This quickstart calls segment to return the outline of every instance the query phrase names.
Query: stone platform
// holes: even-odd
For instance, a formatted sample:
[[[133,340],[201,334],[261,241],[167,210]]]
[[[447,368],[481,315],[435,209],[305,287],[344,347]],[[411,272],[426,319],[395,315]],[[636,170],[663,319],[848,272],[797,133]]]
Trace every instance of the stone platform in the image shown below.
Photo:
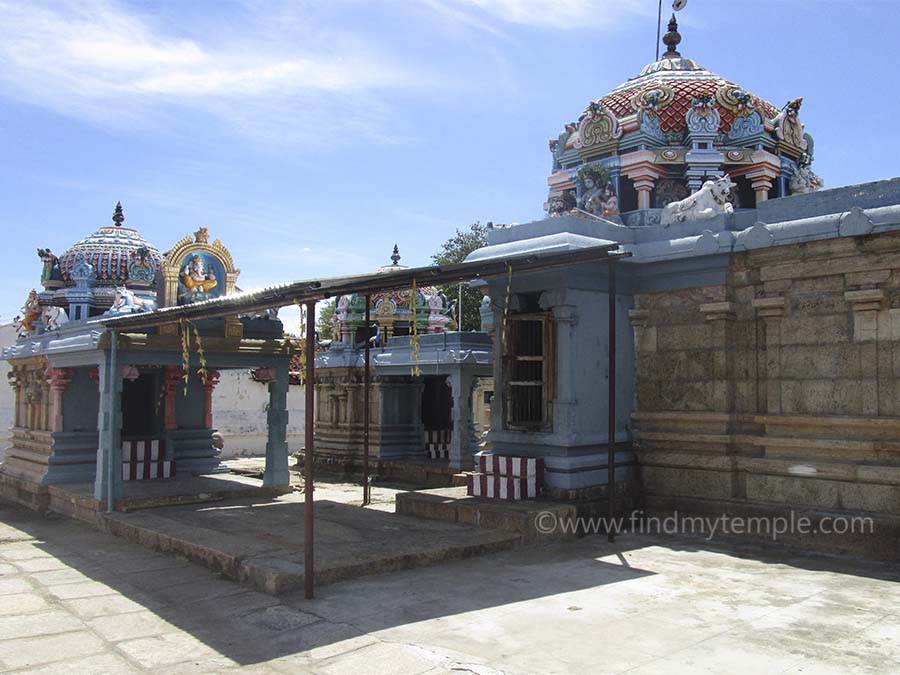
[[[128,512],[170,505],[216,502],[228,499],[247,498],[269,498],[294,491],[292,487],[267,487],[262,485],[262,481],[242,476],[222,474],[148,481],[125,481],[123,498],[115,501],[115,511]],[[94,499],[94,487],[91,483],[48,486],[49,510],[97,525],[98,514],[106,510],[106,503]]]
[[[115,501],[115,510],[125,512],[168,505],[216,501],[227,499],[254,497],[259,498],[276,496],[293,491],[292,486],[276,487],[263,486],[262,481],[251,477],[218,473],[198,476],[182,476],[159,480],[127,481],[123,483],[124,497]],[[15,476],[0,473],[0,496],[41,512],[51,511],[93,524],[97,523],[97,514],[106,510],[106,502],[94,498],[94,486],[92,482],[43,485]]]
[[[265,592],[274,594],[303,587],[304,581],[304,512],[303,495],[292,494],[270,499],[241,499],[222,504],[196,504],[172,506],[127,513],[100,514],[101,529],[156,550],[173,553],[205,566],[217,573]],[[515,533],[419,519],[321,498],[318,487],[315,511],[316,584],[324,584],[353,577],[383,573],[509,549],[522,541],[522,537]]]
[[[396,513],[451,523],[472,525],[514,533],[525,542],[536,542],[575,537],[575,532],[564,532],[559,528],[553,528],[553,532],[545,532],[540,529],[551,522],[573,521],[579,513],[574,504],[540,500],[509,501],[468,496],[465,487],[453,487],[401,493],[396,494]]]

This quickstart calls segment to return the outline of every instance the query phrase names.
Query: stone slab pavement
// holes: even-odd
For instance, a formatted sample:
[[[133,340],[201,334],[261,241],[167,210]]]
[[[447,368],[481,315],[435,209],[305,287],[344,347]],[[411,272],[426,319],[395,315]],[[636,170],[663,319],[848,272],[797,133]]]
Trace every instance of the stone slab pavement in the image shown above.
[[[900,673],[900,572],[896,565],[801,554],[785,549],[685,538],[625,534],[612,546],[602,537],[516,549],[497,554],[342,582],[320,588],[318,598],[306,602],[299,593],[276,597],[246,589],[176,557],[157,553],[65,519],[46,517],[0,501],[0,671],[28,673],[246,673],[264,675],[280,673],[570,673]]]

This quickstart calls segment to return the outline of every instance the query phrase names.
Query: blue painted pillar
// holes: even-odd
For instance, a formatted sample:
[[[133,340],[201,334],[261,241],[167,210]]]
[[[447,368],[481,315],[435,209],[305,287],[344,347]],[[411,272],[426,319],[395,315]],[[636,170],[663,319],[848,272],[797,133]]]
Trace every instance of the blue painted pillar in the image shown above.
[[[100,403],[98,421],[98,431],[99,445],[94,493],[95,499],[101,502],[106,502],[108,510],[113,510],[115,500],[123,497],[121,430],[122,417],[121,404],[123,383],[117,357],[117,336],[113,331],[111,349],[105,352],[104,360],[99,367]]]
[[[268,437],[266,447],[266,461],[263,482],[264,486],[286,486],[290,484],[288,464],[288,445],[286,440],[288,420],[287,399],[289,382],[288,365],[284,364],[276,367],[276,376],[269,384],[269,402],[267,414]],[[304,386],[313,386],[309,382]]]
[[[453,370],[449,378],[452,390],[452,426],[451,441],[449,451],[449,463],[452,468],[460,470],[472,467],[472,456],[477,449],[474,442],[474,434],[472,410],[472,401],[473,375],[461,368]]]

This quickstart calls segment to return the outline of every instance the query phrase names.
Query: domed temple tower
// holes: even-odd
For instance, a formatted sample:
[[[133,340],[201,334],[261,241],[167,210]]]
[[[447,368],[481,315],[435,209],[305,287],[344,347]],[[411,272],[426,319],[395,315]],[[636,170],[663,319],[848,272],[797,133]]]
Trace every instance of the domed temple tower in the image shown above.
[[[185,237],[163,255],[134,228],[126,227],[122,204],[116,204],[112,225],[101,227],[57,256],[48,248],[39,249],[42,291],[31,290],[17,324],[18,342],[2,351],[11,366],[10,379],[15,395],[12,443],[0,468],[0,494],[40,509],[48,508],[89,518],[96,508],[120,508],[129,497],[131,481],[177,481],[182,490],[210,492],[210,483],[197,488],[192,478],[227,471],[214,444],[212,395],[223,369],[252,369],[269,387],[266,487],[277,491],[288,489],[286,407],[291,347],[276,316],[239,316],[190,322],[177,320],[164,326],[121,334],[103,323],[110,317],[151,312],[157,308],[201,302],[234,292],[238,273],[228,249],[218,240],[210,241],[205,227]]]
[[[895,448],[900,426],[900,179],[822,190],[822,180],[812,172],[813,142],[800,119],[801,97],[779,108],[678,53],[680,37],[673,17],[665,37],[666,53],[636,76],[595,101],[550,144],[554,162],[545,219],[489,230],[487,246],[469,255],[469,262],[612,244],[631,256],[615,264],[616,472],[623,505],[640,506],[649,513],[696,512],[708,514],[785,515],[789,509],[806,509],[813,520],[834,512],[867,512],[879,516],[897,554],[900,478]],[[607,489],[610,268],[605,264],[515,275],[485,282],[495,329],[492,421],[487,440],[497,456],[544,459],[546,495],[603,504]]]
[[[44,289],[40,294],[41,305],[64,309],[70,320],[77,321],[101,315],[113,305],[117,286],[133,291],[135,296],[156,303],[157,278],[162,258],[158,250],[146,241],[137,230],[123,225],[125,219],[121,203],[117,203],[112,219],[115,225],[102,227],[73,245],[57,258],[49,249],[39,249],[38,254],[43,264],[41,283]]]
[[[814,191],[823,183],[810,169],[813,158],[813,140],[800,120],[801,97],[779,108],[742,87],[710,71],[676,51],[681,39],[673,14],[663,41],[668,48],[661,59],[644,67],[641,72],[598,99],[590,102],[577,120],[566,124],[557,139],[549,141],[554,163],[546,209],[551,217],[571,212],[604,216],[633,226],[659,223],[658,210],[699,190],[705,181],[727,174],[735,184],[728,199],[735,209],[752,208],[770,198]]]

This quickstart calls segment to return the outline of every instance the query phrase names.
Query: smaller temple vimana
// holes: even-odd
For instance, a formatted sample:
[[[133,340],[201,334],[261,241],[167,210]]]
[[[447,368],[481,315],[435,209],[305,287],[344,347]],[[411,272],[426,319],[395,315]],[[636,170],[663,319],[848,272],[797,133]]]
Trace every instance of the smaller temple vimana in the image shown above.
[[[93,484],[96,501],[105,500],[110,482],[116,497],[121,497],[123,480],[161,480],[226,471],[219,461],[212,421],[212,393],[223,369],[253,369],[257,378],[270,383],[266,485],[288,486],[287,453],[284,435],[291,349],[280,322],[273,316],[240,316],[171,325],[142,334],[120,334],[113,350],[109,332],[98,319],[202,301],[234,292],[239,273],[228,250],[219,240],[211,241],[205,227],[182,239],[163,255],[135,229],[127,226],[121,204],[116,205],[111,225],[101,227],[57,256],[48,248],[37,249],[42,266],[40,291],[31,290],[18,321],[18,341],[3,352],[11,366],[10,381],[15,393],[12,444],[0,469],[0,493],[42,509],[61,496],[52,486]],[[121,444],[122,467],[107,467],[101,459],[107,445]]]
[[[900,178],[829,190],[813,171],[814,141],[802,123],[803,97],[775,105],[683,56],[674,15],[664,36],[665,54],[612,91],[595,99],[550,142],[552,161],[545,218],[488,230],[488,243],[466,259],[475,263],[599,246],[629,255],[612,264],[587,263],[480,279],[482,331],[457,332],[450,300],[430,286],[367,296],[353,295],[336,298],[333,340],[320,342],[316,358],[316,459],[354,473],[363,451],[364,346],[372,347],[370,452],[381,477],[422,470],[445,476],[468,469],[471,494],[512,499],[536,496],[592,504],[606,496],[608,440],[614,433],[619,505],[660,513],[780,515],[797,510],[814,519],[861,512],[875,519],[879,535],[857,543],[882,556],[900,554]],[[118,206],[113,221],[59,255],[40,248],[42,289],[26,302],[18,342],[7,350],[17,402],[12,444],[0,473],[2,492],[33,504],[62,482],[94,483],[99,500],[108,482],[200,474],[218,470],[209,403],[218,370],[253,369],[269,386],[266,485],[287,486],[286,401],[293,351],[276,316],[237,316],[122,335],[114,345],[98,317],[196,302],[234,291],[238,271],[227,249],[202,228],[163,254],[125,225]],[[609,352],[617,366],[615,428],[608,429]],[[105,467],[99,459],[104,444],[123,443],[123,467]],[[396,247],[385,276],[402,268]],[[607,333],[612,305],[617,332]],[[613,294],[609,269],[617,269]]]

